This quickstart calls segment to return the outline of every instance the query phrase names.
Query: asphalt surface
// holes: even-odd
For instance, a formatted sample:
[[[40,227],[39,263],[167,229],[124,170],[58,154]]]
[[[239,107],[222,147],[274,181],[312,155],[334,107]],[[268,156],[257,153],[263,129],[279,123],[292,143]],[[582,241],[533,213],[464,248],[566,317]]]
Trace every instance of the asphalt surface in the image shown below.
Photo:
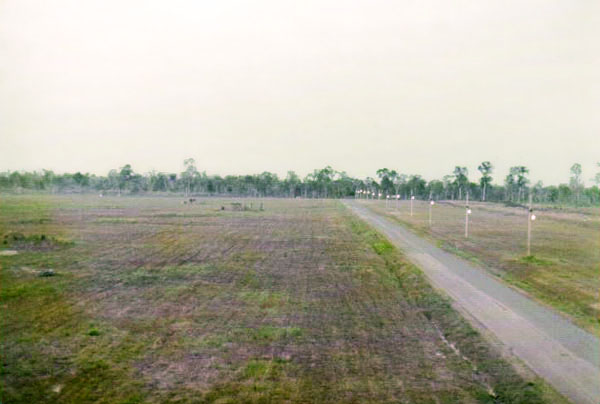
[[[475,265],[440,249],[402,226],[387,219],[352,201],[344,201],[347,207],[382,233],[395,245],[405,252],[408,258],[423,271],[435,287],[442,290],[454,300],[456,304],[497,337],[499,341],[562,394],[576,403],[600,404],[600,340],[559,314],[513,289]]]

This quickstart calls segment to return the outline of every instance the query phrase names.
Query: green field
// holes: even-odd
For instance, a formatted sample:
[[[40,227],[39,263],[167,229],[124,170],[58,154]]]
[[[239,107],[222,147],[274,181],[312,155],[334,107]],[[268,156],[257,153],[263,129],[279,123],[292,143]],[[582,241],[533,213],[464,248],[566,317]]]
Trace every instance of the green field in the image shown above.
[[[423,201],[415,201],[411,218],[409,201],[389,202],[387,209],[385,201],[362,201],[371,209],[411,228],[419,234],[433,239],[440,246],[456,254],[475,261],[513,285],[525,291],[539,300],[570,316],[575,322],[592,332],[600,335],[600,302],[598,292],[600,288],[599,266],[600,260],[600,211],[596,208],[568,208],[562,209],[547,207],[535,209],[536,219],[532,224],[531,256],[527,256],[527,210],[519,207],[510,207],[493,203],[470,203],[472,211],[469,222],[469,237],[465,239],[465,213],[464,202],[439,202],[432,207],[432,227],[429,226],[429,205]]]
[[[420,270],[409,264],[399,251],[335,200],[243,200],[248,210],[232,211],[231,200],[203,199],[193,205],[183,205],[180,198],[99,198],[95,196],[1,196],[0,205],[1,251],[17,251],[16,255],[0,255],[1,352],[2,362],[0,383],[2,403],[321,403],[518,403],[563,402],[544,383],[523,371],[516,372],[425,280]]]

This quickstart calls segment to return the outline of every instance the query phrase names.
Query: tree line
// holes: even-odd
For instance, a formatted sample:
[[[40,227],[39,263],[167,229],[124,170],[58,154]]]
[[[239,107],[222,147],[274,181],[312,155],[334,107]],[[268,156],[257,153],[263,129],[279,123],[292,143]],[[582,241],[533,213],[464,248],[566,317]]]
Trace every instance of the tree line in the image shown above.
[[[57,193],[72,192],[99,192],[105,194],[176,193],[186,195],[269,197],[340,198],[353,197],[396,198],[407,199],[413,196],[418,199],[453,200],[464,200],[468,194],[471,200],[506,202],[519,204],[525,202],[530,192],[536,202],[549,203],[587,205],[600,203],[600,171],[591,180],[596,186],[584,187],[581,165],[576,163],[570,168],[570,179],[568,184],[544,186],[541,181],[531,185],[529,178],[529,169],[524,166],[512,166],[501,185],[493,184],[494,165],[486,160],[478,166],[478,178],[474,181],[470,179],[468,168],[457,166],[441,179],[426,180],[420,175],[406,175],[392,169],[382,168],[376,171],[375,176],[362,179],[350,177],[345,171],[337,171],[329,166],[315,170],[303,178],[290,170],[284,178],[279,178],[277,174],[267,172],[251,175],[211,175],[198,171],[195,160],[190,158],[183,161],[183,171],[179,173],[169,173],[152,171],[144,174],[135,172],[130,164],[111,170],[105,177],[81,172],[60,174],[47,170],[30,172],[16,171],[0,173],[0,190],[18,192],[25,190],[33,190]]]

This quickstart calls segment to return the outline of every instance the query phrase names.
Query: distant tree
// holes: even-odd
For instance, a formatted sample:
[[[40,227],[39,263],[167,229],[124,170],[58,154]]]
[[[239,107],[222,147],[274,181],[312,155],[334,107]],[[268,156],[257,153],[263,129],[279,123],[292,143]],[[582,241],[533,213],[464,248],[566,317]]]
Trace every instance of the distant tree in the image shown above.
[[[152,191],[157,192],[164,192],[168,191],[168,178],[166,174],[162,173],[154,173],[154,172],[150,174],[150,187]]]
[[[300,190],[301,179],[300,178],[294,171],[288,171],[287,174],[286,178],[284,181],[285,188],[288,190],[290,198],[291,197],[295,197],[296,195]]]
[[[572,194],[571,188],[568,185],[564,184],[560,184],[558,187],[558,198],[559,202],[563,203],[567,203],[571,200]]]
[[[75,183],[79,186],[80,190],[81,193],[84,187],[89,185],[89,174],[82,174],[79,172],[75,172],[77,173],[73,174],[73,179]]]
[[[569,183],[572,192],[575,196],[576,200],[576,204],[579,204],[580,196],[583,185],[581,178],[582,176],[582,169],[580,163],[574,163],[570,169],[571,175]]]
[[[453,173],[455,179],[455,183],[458,188],[459,192],[459,200],[462,199],[462,193],[463,189],[467,190],[466,189],[468,185],[468,171],[466,167],[464,167],[456,166]]]
[[[439,199],[440,197],[444,192],[444,184],[442,181],[438,180],[431,180],[428,184],[427,186],[429,190],[429,196],[430,198]]]
[[[315,176],[317,187],[321,192],[320,196],[327,198],[329,193],[330,184],[332,183],[335,172],[330,166],[328,166],[320,170],[315,170]]]
[[[515,184],[518,192],[518,201],[520,202],[524,193],[525,188],[529,181],[526,177],[530,170],[524,166],[514,166],[510,168],[509,175],[506,177],[505,182],[508,188],[510,186],[511,197],[513,192]]]
[[[394,170],[390,170],[386,168],[377,169],[376,173],[380,179],[380,185],[383,192],[388,195],[395,194],[395,180],[399,174]]]
[[[559,198],[559,191],[558,187],[554,186],[550,186],[545,188],[546,196],[547,201],[554,203],[558,202]]]
[[[533,186],[532,188],[533,194],[537,201],[538,200],[544,200],[544,202],[547,198],[545,190],[542,181],[537,181]]]
[[[466,167],[458,167],[455,175],[445,175],[442,181],[434,179],[428,182],[418,175],[407,176],[386,168],[378,170],[378,179],[368,178],[363,180],[351,177],[342,171],[337,171],[329,166],[315,170],[302,180],[291,170],[285,179],[279,179],[275,174],[266,172],[252,175],[228,175],[224,177],[196,172],[193,161],[185,161],[186,171],[181,174],[149,172],[143,175],[134,173],[129,163],[118,170],[113,169],[105,176],[96,176],[79,172],[58,174],[48,171],[33,172],[17,171],[0,172],[0,191],[12,190],[47,190],[52,192],[71,191],[75,188],[82,190],[86,188],[119,192],[126,190],[130,193],[146,191],[155,192],[184,192],[188,194],[200,191],[210,194],[226,194],[240,196],[304,196],[337,198],[355,195],[356,190],[364,190],[377,194],[383,192],[389,195],[402,195],[405,199],[413,195],[419,198],[434,197],[434,199],[463,197],[468,192],[473,199],[480,198],[488,201],[517,200],[521,201],[528,190],[527,168],[523,166],[512,166],[504,184],[492,187],[487,181],[468,182]],[[578,164],[571,167],[570,183],[557,186],[545,186],[539,181],[529,191],[539,202],[560,203],[600,204],[600,189],[596,186],[584,188],[581,174],[581,168]],[[488,162],[483,162],[478,168],[484,176],[488,176]],[[600,186],[600,172],[593,181]]]
[[[108,188],[111,190],[118,190],[119,186],[119,172],[115,169],[111,169],[108,174]]]
[[[185,169],[181,176],[185,184],[185,197],[189,196],[191,189],[192,183],[197,175],[198,173],[195,164],[195,160],[192,158],[188,158],[184,160],[184,167]]]
[[[598,172],[597,172],[595,176],[592,180],[596,185],[600,187],[600,171]],[[598,162],[596,166],[600,168],[600,162]]]
[[[395,181],[396,191],[397,194],[404,194],[404,198],[406,199],[407,197],[406,193],[408,188],[407,186],[408,176],[405,174],[398,174],[396,177]]]
[[[127,188],[127,186],[133,174],[133,171],[130,164],[126,164],[126,165],[122,167],[119,173],[118,179],[118,183],[119,195],[120,196],[123,189]]]
[[[262,196],[266,196],[273,193],[274,189],[274,185],[279,182],[277,175],[273,173],[267,172],[265,171],[259,175],[257,184],[258,190],[262,195]]]
[[[412,195],[422,198],[426,196],[426,181],[419,175],[411,175],[408,181],[408,185]]]
[[[478,166],[478,170],[481,172],[482,176],[480,180],[480,184],[482,188],[482,201],[486,201],[486,192],[487,188],[491,183],[492,179],[491,174],[493,171],[493,165],[488,161],[484,161]]]
[[[445,175],[442,179],[442,181],[444,189],[444,199],[448,199],[448,194],[450,193],[453,197],[453,191],[452,187],[453,187],[454,176],[452,175]]]

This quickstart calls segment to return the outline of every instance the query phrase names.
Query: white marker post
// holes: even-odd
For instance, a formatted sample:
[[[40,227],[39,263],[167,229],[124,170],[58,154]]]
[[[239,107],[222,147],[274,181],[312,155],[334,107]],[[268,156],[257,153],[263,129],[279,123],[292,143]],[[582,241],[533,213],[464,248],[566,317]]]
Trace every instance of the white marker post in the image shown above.
[[[412,218],[413,214],[413,202],[415,198],[412,194],[411,196],[410,207],[410,215]]]
[[[388,209],[389,200],[390,196],[388,195],[386,195],[386,209]]]
[[[536,218],[535,214],[533,214],[532,203],[532,195],[530,191],[529,198],[528,220],[527,242],[527,256],[531,256],[531,233],[532,223]]]
[[[400,195],[398,194],[396,194],[396,210],[400,209],[399,208],[399,201]]]
[[[431,228],[432,224],[432,206],[436,203],[432,200],[430,200],[429,209],[429,225]]]
[[[470,213],[471,215],[471,210],[469,207],[469,195],[467,192],[466,198],[466,202],[465,225],[465,238],[468,238],[468,234],[469,218]]]

